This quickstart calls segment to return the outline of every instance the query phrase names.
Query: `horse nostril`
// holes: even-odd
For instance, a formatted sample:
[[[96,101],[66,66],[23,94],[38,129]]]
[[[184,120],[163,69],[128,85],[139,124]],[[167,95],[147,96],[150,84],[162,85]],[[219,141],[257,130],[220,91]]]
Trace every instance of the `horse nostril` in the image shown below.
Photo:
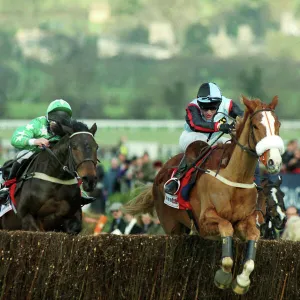
[[[93,184],[97,181],[97,177],[96,176],[90,177],[92,176],[83,176],[82,179],[82,181],[87,183],[91,185],[92,184]]]
[[[274,166],[274,162],[273,159],[269,159],[268,162],[268,166],[270,167]]]

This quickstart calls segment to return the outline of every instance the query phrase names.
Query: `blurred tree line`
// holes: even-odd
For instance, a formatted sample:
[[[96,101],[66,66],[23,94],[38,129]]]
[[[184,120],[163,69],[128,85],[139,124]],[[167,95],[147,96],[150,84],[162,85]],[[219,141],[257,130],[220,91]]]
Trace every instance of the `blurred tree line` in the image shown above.
[[[0,0],[0,13],[7,18],[1,18],[0,37],[0,118],[30,118],[40,114],[49,102],[56,98],[63,98],[71,102],[76,116],[83,118],[149,119],[174,119],[183,118],[185,105],[195,97],[199,84],[205,81],[211,80],[219,84],[224,95],[238,102],[241,94],[269,101],[277,94],[285,105],[279,105],[279,115],[284,118],[298,118],[300,113],[297,86],[300,79],[300,73],[297,68],[300,58],[300,45],[297,41],[297,37],[284,36],[278,30],[280,13],[283,9],[292,11],[298,17],[300,4],[296,1],[288,0],[274,2],[270,0],[228,0],[224,6],[220,0],[212,1],[154,0],[150,1],[134,0],[127,1],[115,0],[110,1],[112,12],[112,22],[101,26],[99,33],[91,30],[87,15],[88,6],[94,1],[82,0],[75,3],[69,0],[54,1],[49,0],[32,2]],[[159,61],[126,54],[121,54],[112,58],[98,58],[97,45],[99,36],[110,36],[129,43],[148,43],[149,35],[146,23],[150,21],[169,21],[174,30],[177,43],[181,50],[177,56],[171,59]],[[268,55],[237,55],[231,58],[223,59],[214,56],[208,40],[209,35],[223,25],[231,36],[236,36],[239,24],[249,25],[255,34],[256,43],[266,43]],[[51,63],[43,62],[39,59],[26,57],[16,39],[16,34],[20,28],[36,28],[42,30],[45,34],[39,41],[39,46],[47,50],[51,57]],[[9,17],[10,22],[4,22]]]

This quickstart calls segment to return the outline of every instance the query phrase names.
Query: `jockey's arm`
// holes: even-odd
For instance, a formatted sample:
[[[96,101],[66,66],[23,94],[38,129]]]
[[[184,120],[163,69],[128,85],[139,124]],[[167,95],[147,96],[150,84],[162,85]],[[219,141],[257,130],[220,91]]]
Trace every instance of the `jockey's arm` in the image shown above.
[[[201,114],[199,107],[193,104],[189,104],[186,109],[186,121],[189,126],[193,131],[198,132],[209,133],[218,131],[219,122],[208,122],[204,120]]]
[[[40,145],[37,141],[41,138],[47,134],[47,129],[43,123],[40,118],[35,118],[37,119],[34,119],[28,124],[26,126],[22,126],[16,129],[12,136],[11,141],[12,146],[16,147],[15,148],[23,150],[24,149],[29,149],[33,147],[34,146]]]
[[[231,103],[229,112],[229,116],[233,117],[235,120],[237,116],[243,117],[241,116],[243,116],[243,112],[237,104],[231,100]]]

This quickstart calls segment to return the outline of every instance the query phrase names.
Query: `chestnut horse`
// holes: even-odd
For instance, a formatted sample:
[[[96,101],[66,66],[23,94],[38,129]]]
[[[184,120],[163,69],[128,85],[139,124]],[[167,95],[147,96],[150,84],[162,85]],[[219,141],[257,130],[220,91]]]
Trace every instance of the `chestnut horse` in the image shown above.
[[[264,218],[256,211],[257,199],[257,190],[253,182],[255,170],[258,158],[266,167],[267,172],[271,174],[278,173],[282,164],[281,155],[284,150],[284,144],[279,135],[280,124],[274,110],[278,102],[278,96],[274,97],[268,105],[258,99],[250,100],[242,95],[242,101],[246,108],[242,119],[237,119],[236,132],[232,137],[231,152],[229,152],[229,161],[224,168],[220,169],[217,177],[206,172],[198,175],[196,182],[189,195],[190,204],[198,226],[200,236],[206,239],[222,239],[222,253],[221,268],[215,273],[215,284],[220,288],[228,288],[231,284],[235,293],[240,294],[246,293],[250,285],[249,276],[254,269],[254,265],[257,243],[260,237],[260,232],[256,225],[259,218]],[[148,186],[135,198],[126,205],[126,210],[133,215],[142,212],[153,212],[154,207],[166,234],[183,234],[186,228],[191,228],[191,221],[186,211],[173,208],[164,204],[164,185],[170,176],[170,168],[179,163],[182,153],[168,160],[156,177],[153,186]],[[242,273],[232,282],[233,254],[232,241],[233,243],[233,235],[247,241],[247,250]],[[213,151],[204,167],[216,170],[217,161],[220,157],[220,151]],[[190,152],[189,148],[193,146],[193,142],[186,151]],[[258,222],[263,224],[263,219]]]

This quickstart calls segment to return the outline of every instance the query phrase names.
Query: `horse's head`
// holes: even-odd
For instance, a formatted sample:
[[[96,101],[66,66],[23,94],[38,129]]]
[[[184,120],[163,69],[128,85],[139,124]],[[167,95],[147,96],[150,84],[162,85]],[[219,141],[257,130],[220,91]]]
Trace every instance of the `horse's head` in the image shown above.
[[[263,103],[258,99],[252,100],[252,101],[243,96],[242,99],[247,109],[245,113],[250,117],[250,132],[248,142],[250,149],[254,149],[259,159],[265,166],[268,173],[274,174],[279,172],[281,167],[282,161],[281,155],[284,151],[284,143],[279,134],[280,123],[274,111],[279,99],[276,95],[269,105]]]
[[[97,152],[98,146],[94,138],[97,127],[95,123],[91,126],[90,130],[85,124],[76,121],[72,121],[70,126],[66,126],[62,125],[63,132],[68,135],[69,143],[69,150],[71,154],[72,165],[74,169],[82,179],[83,189],[88,192],[93,190],[95,188],[97,181],[96,171],[97,159]]]
[[[284,199],[285,194],[284,193],[280,188],[281,182],[282,184],[282,179],[279,175],[277,181],[273,183],[272,181],[267,180],[264,182],[262,184],[264,191],[265,196],[266,194],[266,218],[273,224],[276,229],[281,230],[285,227],[286,219]]]

